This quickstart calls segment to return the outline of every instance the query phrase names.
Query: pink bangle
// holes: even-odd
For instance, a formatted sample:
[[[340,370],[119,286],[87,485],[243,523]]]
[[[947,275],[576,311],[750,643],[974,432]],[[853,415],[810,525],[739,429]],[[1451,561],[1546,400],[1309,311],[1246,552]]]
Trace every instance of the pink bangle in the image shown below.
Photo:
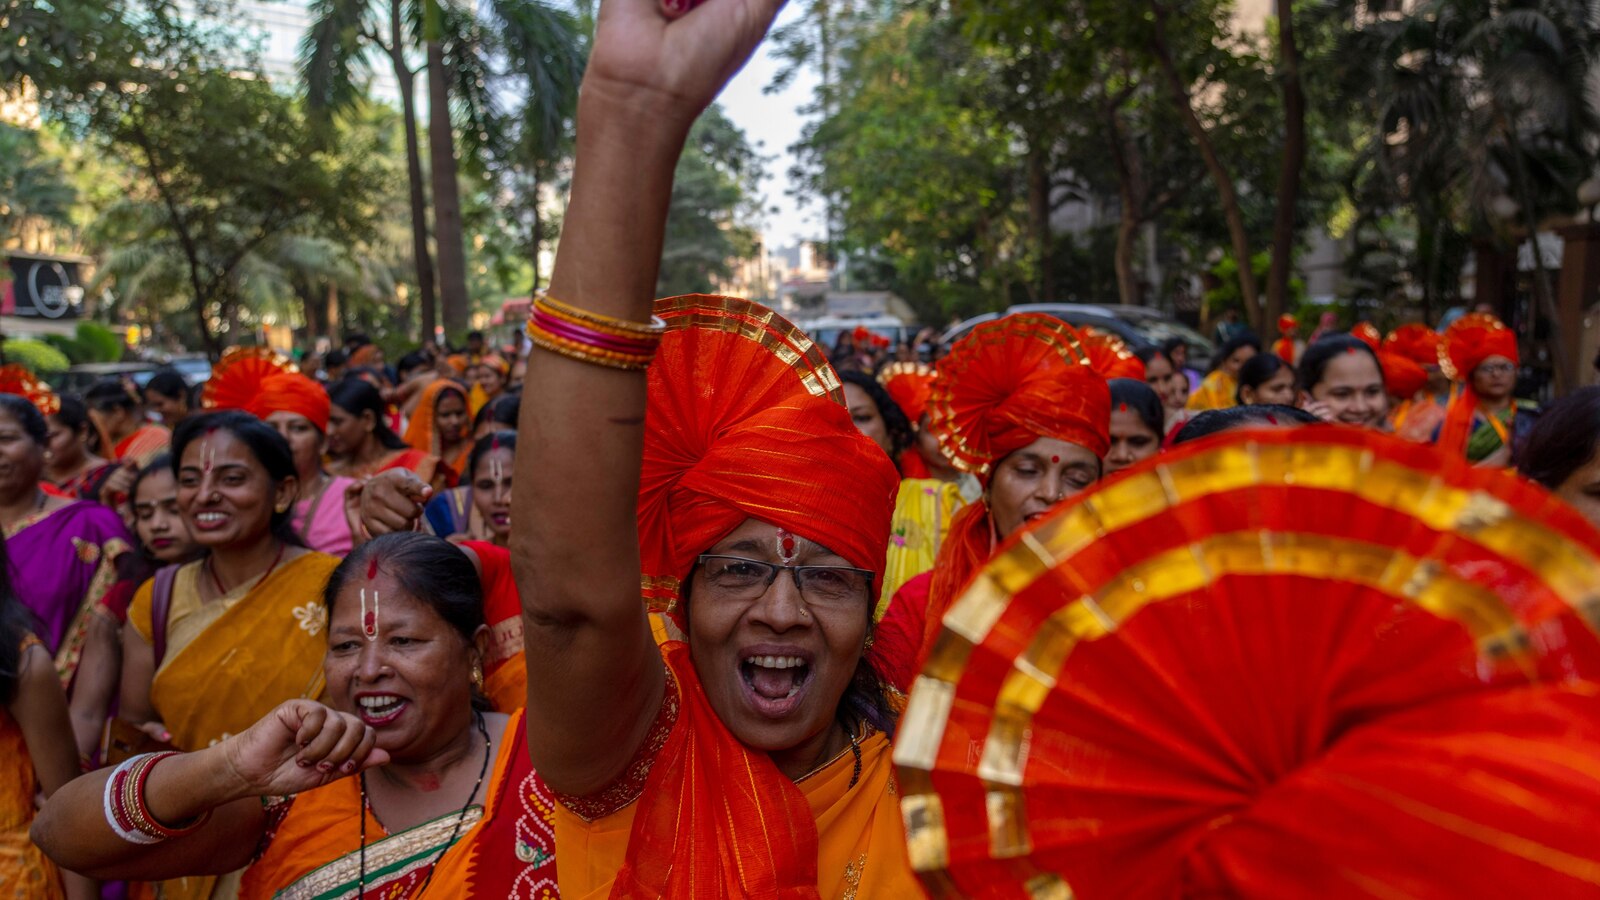
[[[535,310],[533,314],[533,325],[559,337],[590,346],[624,353],[644,355],[652,353],[659,343],[659,338],[629,338],[603,332]]]

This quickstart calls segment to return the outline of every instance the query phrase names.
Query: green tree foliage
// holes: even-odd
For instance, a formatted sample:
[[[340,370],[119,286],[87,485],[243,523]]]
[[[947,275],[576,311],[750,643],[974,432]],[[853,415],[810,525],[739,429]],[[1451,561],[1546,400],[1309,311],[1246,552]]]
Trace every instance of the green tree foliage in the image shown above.
[[[76,192],[60,160],[47,154],[42,146],[39,133],[0,123],[0,245],[14,240],[27,246],[28,230],[69,224]]]
[[[993,113],[1002,88],[993,65],[963,35],[952,20],[913,7],[876,26],[841,53],[841,73],[824,105],[830,112],[806,129],[799,147],[798,187],[810,195],[836,197],[835,251],[850,258],[855,270],[884,273],[882,287],[896,291],[930,322],[1004,304],[1023,295],[1032,274],[1026,246],[1026,184],[1015,162],[1012,136]]]
[[[760,157],[748,143],[743,132],[728,119],[719,106],[713,105],[696,121],[677,167],[670,205],[657,290],[661,296],[711,291],[731,276],[734,262],[751,256],[757,246],[757,233],[750,223],[757,211]]]
[[[44,342],[28,339],[5,341],[0,347],[7,361],[20,364],[39,377],[46,378],[65,372],[71,365],[69,358],[60,350]]]
[[[121,221],[131,227],[132,244],[140,245],[141,265],[106,266],[114,275],[134,273],[137,281],[160,280],[164,294],[180,270],[201,345],[215,357],[226,342],[236,342],[244,267],[250,256],[281,235],[301,230],[357,236],[368,226],[361,214],[378,184],[365,156],[336,156],[306,120],[294,100],[275,91],[265,80],[229,61],[227,32],[210,33],[186,20],[154,16],[138,22],[141,56],[86,62],[56,101],[85,125],[85,137],[126,158],[141,177],[124,199]]]

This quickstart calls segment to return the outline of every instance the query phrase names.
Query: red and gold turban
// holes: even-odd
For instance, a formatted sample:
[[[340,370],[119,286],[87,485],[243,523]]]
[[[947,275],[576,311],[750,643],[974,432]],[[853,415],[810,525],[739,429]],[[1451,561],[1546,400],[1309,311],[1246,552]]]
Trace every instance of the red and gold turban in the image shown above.
[[[28,400],[44,416],[54,415],[60,411],[60,398],[46,383],[36,378],[32,372],[20,364],[13,363],[0,366],[0,392],[20,396]]]
[[[1437,332],[1421,323],[1408,323],[1398,327],[1385,338],[1382,349],[1407,358],[1425,367],[1439,365],[1442,343],[1442,338]]]
[[[1469,381],[1473,372],[1490,356],[1503,356],[1516,365],[1520,360],[1516,334],[1495,316],[1484,313],[1469,313],[1454,321],[1443,334],[1443,350],[1439,362],[1453,380]]]
[[[926,409],[935,375],[935,369],[926,363],[916,362],[894,362],[887,365],[879,372],[877,379],[914,426],[919,421]]]
[[[1080,445],[1103,457],[1109,449],[1110,394],[1105,379],[1092,370],[1081,337],[1070,325],[1045,314],[1023,313],[980,324],[958,342],[939,363],[929,403],[930,423],[942,449],[957,467],[986,481],[995,463],[1044,435]]]
[[[1351,335],[1369,346],[1375,351],[1381,348],[1383,336],[1371,322],[1362,321],[1357,323],[1351,330]]]
[[[1378,350],[1377,355],[1382,368],[1387,393],[1393,397],[1410,399],[1427,386],[1428,374],[1422,365],[1403,355],[1387,350]]]
[[[1120,337],[1091,327],[1085,327],[1079,332],[1092,369],[1107,381],[1119,378],[1142,380],[1146,377],[1144,364],[1128,347]]]
[[[697,557],[747,519],[755,518],[787,529],[842,556],[849,564],[878,573],[875,584],[881,583],[899,475],[877,444],[860,434],[847,414],[838,377],[812,341],[768,308],[731,298],[696,295],[658,301],[655,311],[668,325],[648,377],[649,394],[638,512],[644,596],[654,610],[673,611]]]
[[[1296,317],[1290,314],[1284,314],[1279,317],[1277,325],[1281,335],[1289,335],[1296,331],[1298,327],[1298,323]]]
[[[287,412],[301,415],[320,431],[326,433],[331,411],[331,401],[325,389],[314,380],[298,373],[280,373],[269,376],[262,380],[256,399],[247,410],[263,420],[275,412]]]
[[[231,347],[225,351],[202,388],[200,404],[203,409],[252,411],[264,381],[271,376],[298,372],[297,368],[288,358],[268,347]]]

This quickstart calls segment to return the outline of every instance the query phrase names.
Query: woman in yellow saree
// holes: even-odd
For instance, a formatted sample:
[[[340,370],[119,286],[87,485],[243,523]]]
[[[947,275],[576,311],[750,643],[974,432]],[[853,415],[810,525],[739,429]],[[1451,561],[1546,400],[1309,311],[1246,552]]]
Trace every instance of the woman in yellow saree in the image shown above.
[[[1213,368],[1202,381],[1198,389],[1189,396],[1186,408],[1193,411],[1230,408],[1238,404],[1237,395],[1239,370],[1247,360],[1261,352],[1260,340],[1251,335],[1231,339],[1222,345],[1213,360]]]
[[[536,511],[512,533],[512,554],[523,606],[530,753],[557,796],[556,841],[562,893],[568,900],[609,897],[906,897],[919,893],[908,865],[888,749],[895,718],[891,699],[865,659],[899,477],[887,454],[854,427],[835,373],[809,339],[764,307],[729,298],[685,297],[651,304],[674,166],[690,124],[760,42],[781,0],[711,0],[702,4],[606,0],[583,84],[573,190],[549,295],[535,301],[523,421],[539,422],[539,440],[518,444],[518,502]],[[657,648],[639,599],[641,586],[652,603],[669,611],[688,639]]]
[[[292,529],[290,510],[297,487],[293,454],[280,434],[254,417],[241,412],[220,412],[186,419],[175,434],[174,452],[179,508],[196,542],[210,551],[206,558],[163,572],[140,588],[130,607],[125,637],[120,715],[153,738],[185,750],[201,749],[242,731],[285,700],[322,696],[325,612],[317,598],[338,559],[303,548]],[[230,897],[237,882],[191,879],[165,887],[166,897]]]

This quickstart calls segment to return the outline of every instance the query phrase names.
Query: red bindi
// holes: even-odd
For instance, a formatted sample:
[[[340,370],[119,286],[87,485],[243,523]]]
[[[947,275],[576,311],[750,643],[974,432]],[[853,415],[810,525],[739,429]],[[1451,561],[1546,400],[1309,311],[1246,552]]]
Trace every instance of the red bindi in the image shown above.
[[[1052,455],[1051,460],[1052,464],[1056,464],[1060,462],[1060,456]]]
[[[367,577],[370,581],[375,578],[379,565],[377,557],[375,555],[369,562]]]
[[[1117,411],[1124,413],[1128,412],[1128,407],[1126,403],[1120,403]]]
[[[1280,425],[1275,414],[1268,413],[1266,416],[1268,423],[1274,426]]]

